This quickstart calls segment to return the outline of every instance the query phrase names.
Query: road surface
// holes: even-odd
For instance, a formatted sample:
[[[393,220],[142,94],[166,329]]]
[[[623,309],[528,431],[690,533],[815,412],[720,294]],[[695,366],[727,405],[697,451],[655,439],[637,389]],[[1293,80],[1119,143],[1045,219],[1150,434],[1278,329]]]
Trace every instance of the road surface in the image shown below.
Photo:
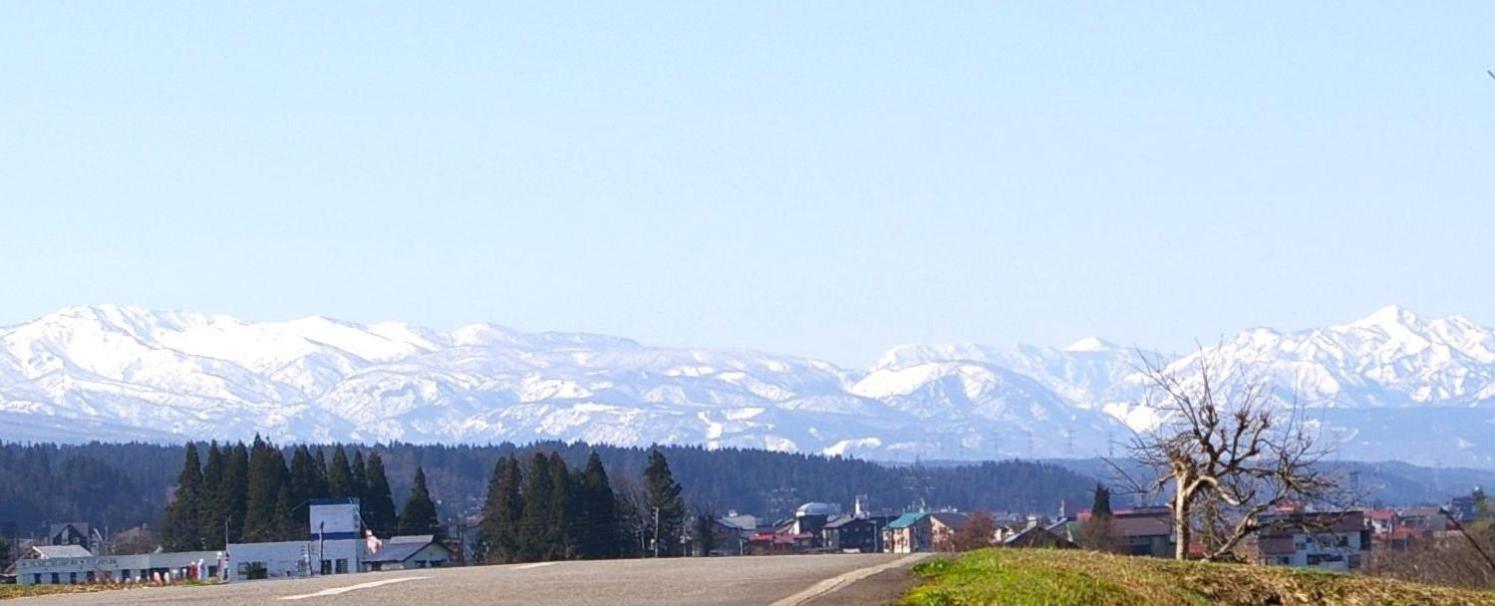
[[[545,563],[371,573],[291,580],[270,580],[214,586],[155,588],[50,596],[7,601],[6,606],[76,605],[85,606],[167,604],[174,606],[240,606],[268,604],[290,606],[410,606],[480,604],[558,606],[629,606],[658,605],[723,606],[829,606],[890,603],[913,583],[906,572],[921,556],[884,554],[659,559]]]

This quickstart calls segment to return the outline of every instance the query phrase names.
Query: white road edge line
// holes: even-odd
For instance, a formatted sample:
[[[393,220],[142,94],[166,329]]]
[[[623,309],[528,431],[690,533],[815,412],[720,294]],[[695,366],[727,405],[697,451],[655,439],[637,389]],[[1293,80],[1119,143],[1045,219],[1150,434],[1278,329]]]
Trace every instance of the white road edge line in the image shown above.
[[[769,606],[798,606],[810,600],[833,592],[847,585],[882,572],[908,564],[929,557],[928,553],[912,555],[887,563],[855,570],[830,578],[821,581],[805,590],[774,602]]]
[[[343,587],[325,589],[315,593],[280,597],[279,600],[287,600],[292,601],[318,597],[323,597],[337,595],[357,590],[373,588],[386,585],[430,578],[422,576],[411,576],[357,584]]]
[[[515,566],[514,569],[517,570],[525,570],[543,567],[553,565],[558,562],[539,562],[537,563],[526,564]]]

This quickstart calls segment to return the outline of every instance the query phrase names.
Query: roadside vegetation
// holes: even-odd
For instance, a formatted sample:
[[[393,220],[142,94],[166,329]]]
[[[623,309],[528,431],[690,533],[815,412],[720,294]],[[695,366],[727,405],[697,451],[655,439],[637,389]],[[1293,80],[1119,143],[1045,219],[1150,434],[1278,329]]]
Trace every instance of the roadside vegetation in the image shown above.
[[[104,585],[34,585],[0,584],[0,600],[59,594],[86,593],[120,588],[116,586]]]
[[[1242,605],[1324,606],[1415,605],[1495,605],[1495,592],[1458,589],[1369,577],[1240,564],[1227,564],[1122,556],[1074,550],[1016,549],[993,548],[970,552],[953,559],[935,559],[919,565],[914,571],[926,580],[903,598],[901,606],[957,606],[990,605],[1033,606],[1090,604],[1124,606],[1143,604],[1163,606]]]

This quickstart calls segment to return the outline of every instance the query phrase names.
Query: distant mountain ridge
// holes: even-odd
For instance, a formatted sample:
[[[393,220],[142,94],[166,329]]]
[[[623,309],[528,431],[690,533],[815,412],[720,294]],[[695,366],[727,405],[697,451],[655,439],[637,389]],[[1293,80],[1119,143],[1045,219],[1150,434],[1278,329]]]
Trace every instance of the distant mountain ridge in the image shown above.
[[[650,347],[625,338],[575,333],[527,333],[492,324],[475,324],[444,332],[398,322],[363,325],[322,317],[254,324],[228,316],[104,305],[68,308],[0,331],[0,439],[75,442],[97,438],[154,441],[248,437],[259,431],[284,440],[481,443],[559,439],[630,445],[674,443],[852,455],[886,460],[1095,456],[1118,450],[1133,430],[1156,422],[1137,369],[1144,356],[1183,370],[1198,363],[1201,352],[1171,358],[1089,337],[1062,349],[1027,346],[905,345],[892,348],[867,371],[844,369],[824,361],[752,351]],[[1388,307],[1351,323],[1289,333],[1260,328],[1241,332],[1206,350],[1230,377],[1264,376],[1283,397],[1300,397],[1344,458],[1495,467],[1495,332],[1460,316],[1427,320],[1403,308]]]

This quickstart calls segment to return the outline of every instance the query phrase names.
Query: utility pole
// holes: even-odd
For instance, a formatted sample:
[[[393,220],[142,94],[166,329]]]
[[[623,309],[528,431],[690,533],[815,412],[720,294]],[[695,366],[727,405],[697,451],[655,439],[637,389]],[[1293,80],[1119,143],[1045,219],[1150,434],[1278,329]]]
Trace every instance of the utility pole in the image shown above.
[[[325,561],[325,521],[319,522],[318,535],[318,566],[320,567],[322,561]]]
[[[654,507],[654,537],[653,554],[655,558],[659,558],[660,536],[660,507]]]

